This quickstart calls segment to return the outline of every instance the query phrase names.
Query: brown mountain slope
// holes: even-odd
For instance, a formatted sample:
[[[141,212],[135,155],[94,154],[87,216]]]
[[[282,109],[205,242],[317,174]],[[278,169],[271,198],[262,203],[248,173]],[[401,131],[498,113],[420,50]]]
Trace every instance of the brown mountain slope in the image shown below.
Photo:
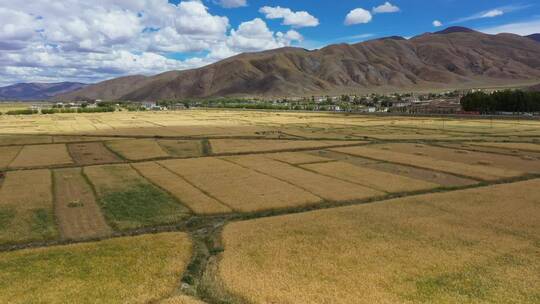
[[[93,98],[138,100],[239,95],[265,95],[269,96],[302,95],[336,92],[350,92],[380,89],[407,89],[469,87],[484,85],[510,83],[540,79],[540,44],[528,38],[510,34],[489,35],[462,28],[451,28],[444,31],[432,34],[426,34],[407,40],[397,37],[384,38],[351,45],[343,44],[333,45],[314,51],[295,48],[286,48],[257,53],[242,54],[199,69],[167,73],[152,77],[122,78],[90,86],[83,90],[60,97],[67,100],[76,96],[85,96]]]

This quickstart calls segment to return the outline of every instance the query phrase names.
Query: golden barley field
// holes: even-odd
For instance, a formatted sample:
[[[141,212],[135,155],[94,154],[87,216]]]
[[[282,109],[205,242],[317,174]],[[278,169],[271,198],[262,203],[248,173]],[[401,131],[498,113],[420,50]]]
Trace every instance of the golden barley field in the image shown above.
[[[35,115],[0,115],[0,303],[159,303],[163,304],[342,303],[540,303],[540,204],[540,120],[355,115],[346,113],[198,110]]]
[[[0,296],[0,302],[7,303],[146,303],[164,298],[175,292],[177,281],[188,264],[191,254],[191,242],[185,233],[166,233],[160,234],[119,238],[98,242],[24,250],[14,252],[0,253],[0,285],[2,289]]]
[[[219,267],[219,275],[226,288],[254,303],[535,303],[540,289],[540,257],[538,253],[538,236],[540,232],[540,193],[536,190],[540,185],[539,179],[530,181],[441,194],[431,194],[393,200],[377,204],[348,207],[232,223],[226,227],[223,234],[225,251]],[[512,207],[508,201],[516,202]]]

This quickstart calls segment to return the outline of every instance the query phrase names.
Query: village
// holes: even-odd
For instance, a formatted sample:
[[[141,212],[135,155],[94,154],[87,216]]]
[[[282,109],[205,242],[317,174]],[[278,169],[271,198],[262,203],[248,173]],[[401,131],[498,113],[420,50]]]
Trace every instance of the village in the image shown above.
[[[505,92],[521,92],[505,90],[501,91],[485,90],[479,90],[462,91],[458,90],[434,93],[411,93],[371,94],[361,95],[351,94],[302,97],[257,97],[251,98],[243,97],[239,98],[230,97],[206,99],[188,99],[168,100],[126,101],[84,100],[72,102],[36,102],[26,111],[22,111],[6,114],[44,114],[67,113],[87,113],[125,111],[172,111],[192,109],[206,109],[211,108],[220,109],[266,110],[357,113],[368,114],[416,115],[477,115],[482,114],[535,116],[540,115],[537,111],[526,111],[493,109],[488,112],[463,106],[464,97],[480,94],[505,94]]]

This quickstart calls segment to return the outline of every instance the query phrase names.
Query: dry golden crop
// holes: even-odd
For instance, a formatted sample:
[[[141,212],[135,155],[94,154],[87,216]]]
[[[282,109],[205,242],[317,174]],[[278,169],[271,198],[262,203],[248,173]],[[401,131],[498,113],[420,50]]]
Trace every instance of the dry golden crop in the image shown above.
[[[61,236],[65,239],[85,239],[105,236],[112,232],[110,228],[107,224],[95,199],[94,194],[90,186],[81,174],[81,168],[70,168],[53,170],[55,195],[55,212]]]
[[[430,183],[434,183],[439,185],[452,187],[453,186],[462,186],[478,184],[480,182],[478,181],[441,172],[436,172],[429,170],[392,163],[380,162],[374,162],[362,165],[369,168],[415,179],[426,181]]]
[[[432,183],[420,180],[392,174],[381,171],[353,165],[343,162],[332,162],[330,163],[309,164],[301,166],[302,167],[318,173],[365,186],[379,191],[390,192],[409,192],[421,190],[425,190],[439,187],[439,185]]]
[[[502,155],[491,153],[475,152],[466,150],[445,148],[438,147],[427,145],[423,145],[407,143],[398,143],[396,144],[373,145],[369,148],[386,149],[390,151],[408,154],[422,154],[437,159],[473,165],[482,164],[487,164],[491,167],[516,171],[534,173],[540,173],[540,162],[525,160],[521,158],[507,155]]]
[[[184,178],[189,182],[230,208],[237,211],[248,212],[302,206],[321,202],[319,198],[299,188],[284,182],[217,158],[197,158],[199,159],[171,160],[159,162],[164,166]]]
[[[276,153],[264,155],[267,157],[276,160],[282,161],[291,164],[296,164],[294,165],[302,164],[315,163],[332,161],[332,159],[311,154],[303,152],[285,152],[281,153]]]
[[[0,169],[7,168],[9,165],[15,158],[22,148],[21,146],[10,146],[6,147],[0,147]]]
[[[182,295],[178,295],[180,296],[175,296],[164,300],[158,303],[161,304],[204,304],[206,303],[195,299],[194,298]]]
[[[0,244],[48,240],[56,238],[58,234],[54,221],[53,208],[52,183],[51,174],[49,170],[28,170],[24,171],[14,171],[6,173],[6,178],[0,189]]]
[[[522,182],[445,193],[431,194],[397,199],[384,202],[239,222],[226,226],[224,232],[224,251],[219,268],[220,279],[227,289],[253,303],[412,303],[535,303],[540,289],[540,256],[538,252],[538,236],[540,232],[540,179]]]
[[[112,239],[99,242],[26,250],[8,253],[0,253],[0,285],[2,289],[0,296],[0,303],[82,303],[153,303],[172,294],[179,284],[179,280],[191,257],[191,241],[185,233],[165,233]]]
[[[423,155],[415,155],[364,147],[347,147],[345,148],[334,148],[331,150],[356,156],[371,158],[391,162],[434,170],[486,180],[496,180],[501,178],[518,176],[524,173],[512,170],[507,170],[491,167],[487,165],[472,165],[455,162],[436,159]]]
[[[228,157],[227,159],[233,162],[257,171],[285,181],[316,195],[326,200],[333,201],[345,201],[362,199],[384,195],[384,193],[370,188],[318,174],[258,155],[254,156],[248,156]]]
[[[42,167],[46,166],[65,165],[72,164],[73,162],[64,144],[49,144],[47,145],[32,145],[24,146],[17,156],[10,165],[10,167],[15,168]]]
[[[228,213],[233,210],[215,199],[205,194],[189,183],[182,177],[154,162],[143,163],[133,164],[133,166],[139,173],[152,182],[172,194],[195,213],[200,214],[213,214]]]
[[[503,142],[505,143],[497,142],[499,143],[495,142],[490,143],[486,142],[483,142],[479,143],[470,143],[473,145],[478,145],[482,146],[491,147],[521,150],[525,151],[540,152],[540,144],[526,143],[515,143]]]
[[[363,143],[359,141],[354,142],[348,141],[321,141],[299,140],[254,140],[232,139],[214,139],[210,141],[213,153],[220,154],[250,152],[265,152],[300,149],[315,148],[322,148],[327,147],[349,145]]]
[[[129,140],[118,140],[107,142],[107,145],[114,151],[118,153],[127,159],[132,160],[141,160],[159,158],[167,157],[169,156],[154,139],[131,139]]]
[[[0,135],[0,145],[14,145],[37,144],[43,144],[52,143],[52,137],[50,136],[25,135],[24,135]]]

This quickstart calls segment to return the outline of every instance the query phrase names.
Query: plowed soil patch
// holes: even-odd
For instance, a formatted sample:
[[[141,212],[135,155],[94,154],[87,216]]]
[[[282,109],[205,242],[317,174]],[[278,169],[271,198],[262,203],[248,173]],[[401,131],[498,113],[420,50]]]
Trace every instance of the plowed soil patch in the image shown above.
[[[111,163],[119,162],[123,161],[113,153],[106,148],[103,144],[98,142],[92,143],[81,143],[69,144],[68,147],[71,156],[76,163],[82,165],[104,164]]]
[[[169,154],[176,157],[195,157],[203,155],[203,150],[201,141],[197,140],[158,140],[159,145]]]
[[[61,235],[65,239],[84,239],[104,236],[110,234],[111,230],[107,224],[96,201],[92,190],[90,186],[81,174],[81,168],[71,168],[69,169],[59,169],[54,171],[55,201],[55,211]]]

